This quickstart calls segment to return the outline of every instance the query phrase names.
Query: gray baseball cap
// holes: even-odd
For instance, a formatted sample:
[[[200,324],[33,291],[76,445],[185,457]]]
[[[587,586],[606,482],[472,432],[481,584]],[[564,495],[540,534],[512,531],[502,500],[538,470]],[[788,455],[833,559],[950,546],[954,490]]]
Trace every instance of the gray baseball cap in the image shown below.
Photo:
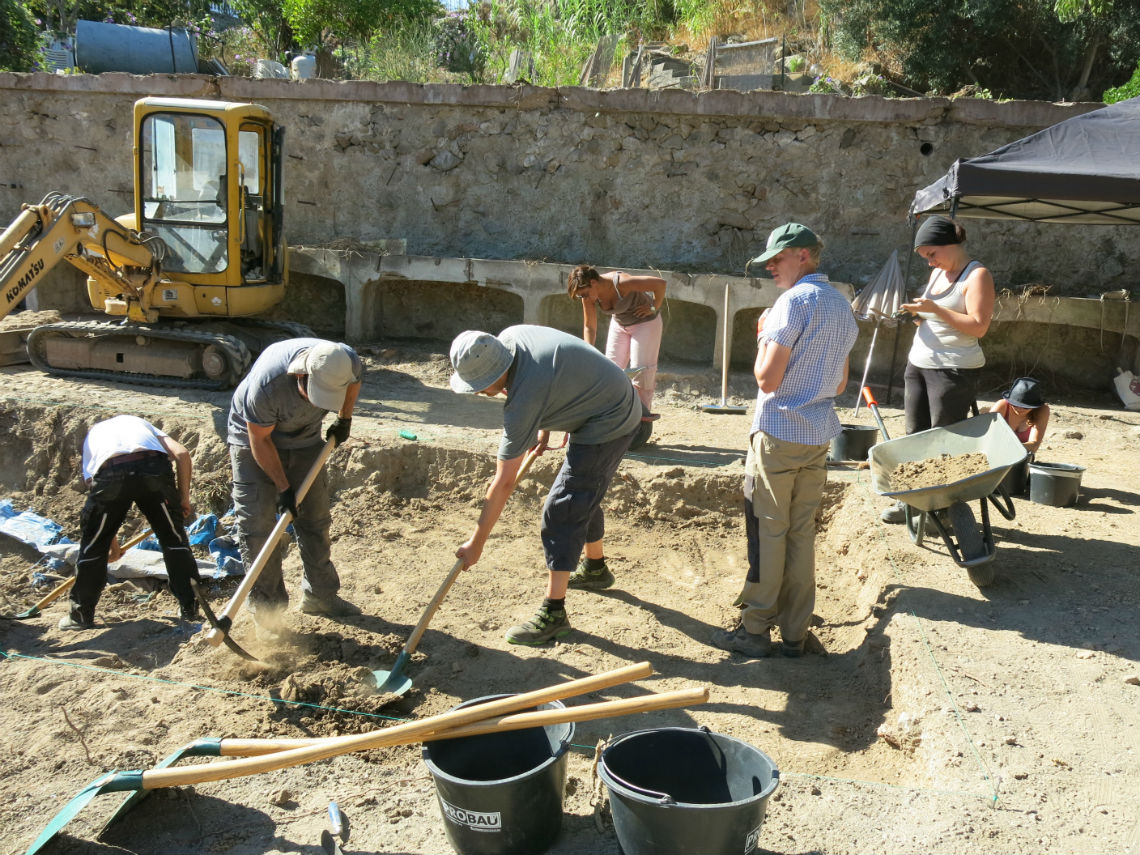
[[[469,330],[461,333],[454,339],[450,351],[450,358],[455,371],[450,380],[450,386],[455,392],[469,394],[480,392],[488,387],[507,371],[514,359],[513,350],[497,338],[485,332]]]

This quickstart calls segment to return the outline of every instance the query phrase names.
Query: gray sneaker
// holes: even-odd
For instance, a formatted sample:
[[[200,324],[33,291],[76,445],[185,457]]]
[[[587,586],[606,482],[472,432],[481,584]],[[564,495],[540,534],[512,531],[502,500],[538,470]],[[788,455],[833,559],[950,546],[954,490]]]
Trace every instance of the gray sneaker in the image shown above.
[[[330,596],[322,597],[307,592],[303,594],[300,606],[300,611],[305,614],[329,617],[342,617],[353,616],[362,614],[362,610],[357,606],[334,594]]]
[[[772,655],[773,649],[769,630],[759,634],[748,632],[743,626],[735,630],[720,630],[714,633],[712,639],[714,646],[727,651],[740,653],[749,658],[765,658]]]
[[[615,578],[604,562],[602,568],[597,570],[587,570],[584,558],[569,577],[568,587],[576,589],[593,590],[603,590],[611,587],[615,583]]]
[[[539,646],[570,633],[572,629],[565,610],[551,612],[543,606],[530,621],[513,627],[506,633],[506,640],[510,643],[531,646]]]
[[[70,631],[89,630],[94,628],[94,620],[85,621],[80,613],[74,610],[62,617],[58,624],[58,629]]]
[[[886,509],[881,513],[880,518],[884,523],[893,524],[899,524],[905,522],[905,504],[897,501],[894,505]]]

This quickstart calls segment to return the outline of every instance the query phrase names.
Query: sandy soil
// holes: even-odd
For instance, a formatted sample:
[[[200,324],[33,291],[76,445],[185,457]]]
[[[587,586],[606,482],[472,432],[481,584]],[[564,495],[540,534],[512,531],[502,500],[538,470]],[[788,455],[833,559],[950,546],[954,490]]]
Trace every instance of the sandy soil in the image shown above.
[[[283,639],[259,638],[247,613],[238,613],[233,636],[263,661],[252,665],[177,622],[174,599],[127,582],[110,587],[100,603],[97,630],[65,634],[55,627],[64,607],[57,603],[30,620],[0,620],[3,778],[0,782],[0,852],[22,852],[65,802],[109,770],[147,769],[199,737],[323,736],[363,732],[445,711],[465,699],[528,690],[639,661],[651,662],[655,677],[600,693],[605,699],[694,686],[710,687],[706,706],[578,724],[570,754],[563,829],[551,852],[618,852],[594,772],[593,747],[608,736],[647,727],[703,725],[753,744],[773,759],[782,776],[760,836],[760,848],[772,852],[1118,853],[1140,851],[1139,588],[1136,581],[1140,474],[1136,415],[1099,392],[1057,400],[1041,459],[1087,466],[1076,507],[1058,508],[1017,499],[1015,520],[989,514],[997,547],[994,584],[978,589],[936,536],[915,546],[903,526],[885,527],[867,471],[849,463],[832,465],[818,543],[817,636],[827,655],[748,661],[709,646],[712,631],[733,625],[745,561],[739,490],[749,416],[705,414],[699,405],[719,400],[719,377],[671,365],[662,373],[655,439],[624,464],[609,497],[607,552],[619,584],[604,594],[572,592],[567,605],[576,631],[562,643],[534,650],[505,644],[502,633],[537,607],[544,575],[538,533],[540,507],[561,453],[546,454],[512,499],[479,565],[460,576],[411,659],[412,690],[399,698],[369,694],[366,673],[390,667],[474,522],[497,442],[499,404],[452,395],[445,356],[417,346],[368,348],[369,371],[351,442],[332,456],[334,560],[363,616],[336,622],[290,611]],[[65,853],[318,853],[330,799],[351,819],[345,852],[450,852],[430,775],[416,745],[367,751],[262,775],[156,791],[97,838],[121,796],[98,795],[44,851]],[[194,451],[198,510],[228,509],[228,470],[221,430],[229,396],[49,380],[24,365],[0,369],[0,496],[56,520],[77,538],[79,448],[88,425],[117,412],[137,412],[162,426]],[[29,608],[56,582],[30,583],[35,552],[4,536],[0,541],[0,610],[9,615]],[[215,610],[223,608],[236,582],[207,585]],[[752,378],[733,375],[734,402],[750,403]],[[285,567],[295,593],[300,563],[291,548]],[[883,407],[889,431],[902,434],[901,412]]]

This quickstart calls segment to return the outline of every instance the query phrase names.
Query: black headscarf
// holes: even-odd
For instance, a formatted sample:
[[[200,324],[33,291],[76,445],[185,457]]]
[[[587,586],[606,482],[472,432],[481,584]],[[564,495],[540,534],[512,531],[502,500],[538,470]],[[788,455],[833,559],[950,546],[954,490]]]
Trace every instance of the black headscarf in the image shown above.
[[[954,221],[947,217],[936,215],[923,220],[919,226],[915,236],[914,245],[915,250],[921,246],[939,246],[952,245],[961,243],[958,228]]]

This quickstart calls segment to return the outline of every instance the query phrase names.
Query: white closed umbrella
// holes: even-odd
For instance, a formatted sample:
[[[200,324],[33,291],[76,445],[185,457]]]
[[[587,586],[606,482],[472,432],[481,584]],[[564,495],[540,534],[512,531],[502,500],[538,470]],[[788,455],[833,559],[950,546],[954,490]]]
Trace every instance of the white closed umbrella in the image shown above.
[[[854,412],[858,411],[862,398],[862,390],[865,386],[880,326],[884,323],[895,327],[900,321],[895,317],[905,300],[905,284],[898,260],[897,248],[890,256],[873,281],[860,290],[852,302],[852,307],[857,317],[863,320],[875,320],[875,325],[862,378],[860,392],[857,396]]]

